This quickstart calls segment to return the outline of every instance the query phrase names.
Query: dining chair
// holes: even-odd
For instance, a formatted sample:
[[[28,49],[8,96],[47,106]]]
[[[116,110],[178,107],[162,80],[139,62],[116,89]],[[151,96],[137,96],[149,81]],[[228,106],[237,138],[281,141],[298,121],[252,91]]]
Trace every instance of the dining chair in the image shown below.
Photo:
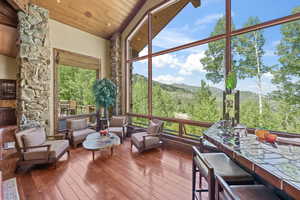
[[[226,154],[222,153],[202,153],[193,145],[193,153],[192,176],[192,199],[199,199],[197,195],[201,196],[201,193],[208,192],[208,200],[215,200],[215,175],[218,175],[225,179],[228,183],[233,184],[253,184],[254,180],[252,176],[232,161]],[[208,187],[204,189],[202,186],[202,177],[207,181]],[[196,184],[197,174],[199,177],[199,185],[196,189]]]
[[[274,192],[263,185],[235,185],[229,186],[223,178],[217,175],[216,178],[216,191],[217,199],[220,200],[279,200],[279,199],[274,193]]]

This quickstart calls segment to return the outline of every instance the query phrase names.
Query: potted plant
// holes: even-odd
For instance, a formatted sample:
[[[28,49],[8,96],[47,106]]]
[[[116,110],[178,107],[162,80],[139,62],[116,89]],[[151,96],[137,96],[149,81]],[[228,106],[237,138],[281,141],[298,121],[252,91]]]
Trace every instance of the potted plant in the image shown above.
[[[101,107],[104,108],[104,119],[105,117],[108,121],[109,116],[108,111],[109,108],[115,105],[116,101],[116,97],[117,93],[116,86],[111,80],[104,78],[105,79],[97,80],[95,81],[93,85],[93,93],[95,97],[96,106],[97,110],[97,131],[99,131],[100,125],[100,119],[99,117],[100,113],[100,109]]]

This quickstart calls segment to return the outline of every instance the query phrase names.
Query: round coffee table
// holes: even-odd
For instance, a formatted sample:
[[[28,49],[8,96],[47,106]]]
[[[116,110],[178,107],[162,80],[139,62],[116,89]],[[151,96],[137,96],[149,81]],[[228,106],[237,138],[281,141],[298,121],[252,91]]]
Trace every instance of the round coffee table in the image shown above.
[[[109,148],[111,149],[111,155],[113,155],[114,146],[119,145],[120,143],[120,138],[116,135],[113,133],[109,133],[109,136],[102,136],[98,133],[100,132],[96,132],[88,135],[83,143],[83,147],[88,150],[92,152],[93,159],[94,161],[95,154],[94,156],[96,150],[97,151],[104,149]]]

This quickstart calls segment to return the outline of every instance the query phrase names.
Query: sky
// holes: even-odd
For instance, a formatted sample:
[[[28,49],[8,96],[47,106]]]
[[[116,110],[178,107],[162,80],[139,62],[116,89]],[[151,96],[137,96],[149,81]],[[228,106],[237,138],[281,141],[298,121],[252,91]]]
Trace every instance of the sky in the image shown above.
[[[153,52],[156,52],[188,43],[209,37],[219,19],[225,15],[225,0],[202,0],[202,4],[200,8],[194,8],[192,4],[188,4],[153,40]],[[168,84],[177,83],[182,83],[199,87],[201,80],[204,80],[211,86],[224,89],[224,82],[215,84],[205,79],[206,73],[200,61],[201,58],[205,57],[205,51],[209,46],[206,44],[200,46],[194,47],[171,53],[158,56],[153,58],[153,80]],[[232,16],[234,25],[236,29],[244,27],[245,23],[250,16],[257,16],[262,22],[289,15],[294,7],[300,6],[300,0],[276,0],[276,4],[274,0],[232,0]],[[274,65],[279,64],[277,55],[275,54],[277,46],[281,40],[280,25],[264,29],[263,31],[266,41],[264,48],[265,54],[262,61],[267,65]],[[250,79],[238,80],[238,85],[237,90],[257,92],[256,80],[253,78]],[[263,76],[263,88],[265,95],[277,88],[271,83],[272,75],[269,73]],[[147,61],[140,61],[133,64],[134,69],[133,73],[141,74],[147,76]],[[144,55],[146,51],[144,50],[138,55]]]

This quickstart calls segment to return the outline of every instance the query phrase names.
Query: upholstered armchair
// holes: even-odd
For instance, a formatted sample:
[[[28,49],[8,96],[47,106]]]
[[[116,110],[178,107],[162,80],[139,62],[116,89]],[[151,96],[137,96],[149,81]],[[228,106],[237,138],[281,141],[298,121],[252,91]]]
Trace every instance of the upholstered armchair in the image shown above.
[[[142,132],[136,133],[131,136],[131,149],[132,151],[132,146],[135,146],[138,150],[140,152],[150,149],[155,148],[161,147],[163,145],[163,141],[161,139],[161,134],[163,130],[163,125],[164,125],[163,121],[155,119],[154,119],[150,121],[149,124],[148,128],[146,132]]]
[[[90,128],[89,127],[87,118],[83,119],[71,119],[67,120],[67,122],[68,136],[73,147],[75,148],[79,145],[78,144],[82,143],[89,134],[95,132],[95,130]]]
[[[127,116],[113,116],[110,121],[109,126],[109,131],[113,133],[114,133],[120,137],[121,141],[122,144],[125,137],[126,137],[127,131],[127,122],[128,124]]]
[[[47,136],[43,128],[31,128],[26,130],[20,131],[16,131],[15,136],[16,149],[17,149],[19,155],[19,159],[17,163],[17,168],[23,166],[28,166],[38,164],[56,163],[67,151],[69,156],[69,140],[65,139],[65,135],[61,135]]]

